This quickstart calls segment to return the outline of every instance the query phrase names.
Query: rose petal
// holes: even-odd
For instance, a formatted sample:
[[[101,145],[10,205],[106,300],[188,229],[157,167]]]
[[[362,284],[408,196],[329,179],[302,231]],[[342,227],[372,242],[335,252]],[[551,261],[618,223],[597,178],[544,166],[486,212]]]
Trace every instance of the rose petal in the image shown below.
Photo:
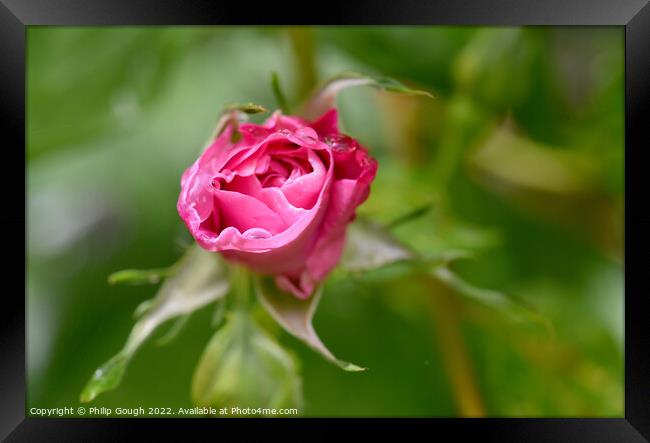
[[[339,133],[338,124],[338,114],[337,109],[333,108],[328,111],[324,113],[321,117],[317,119],[313,122],[309,123],[309,126],[314,129],[317,133],[323,137],[333,133]]]
[[[327,169],[320,157],[314,151],[309,151],[308,158],[312,168],[312,172],[288,181],[282,186],[281,190],[292,205],[296,207],[308,209],[314,206],[320,190],[323,186],[323,184],[327,177]]]
[[[262,227],[269,232],[276,234],[284,231],[287,227],[278,215],[262,202],[255,198],[238,192],[221,190],[214,190],[215,204],[219,212],[221,224],[227,226],[231,226],[236,228],[241,232],[254,228],[258,228]]]

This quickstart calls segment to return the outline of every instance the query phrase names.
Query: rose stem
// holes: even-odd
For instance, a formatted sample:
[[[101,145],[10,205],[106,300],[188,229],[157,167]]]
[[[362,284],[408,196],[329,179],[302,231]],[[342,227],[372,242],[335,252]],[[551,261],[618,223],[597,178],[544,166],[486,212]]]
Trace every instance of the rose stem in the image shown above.
[[[317,75],[314,54],[315,45],[313,32],[310,28],[290,26],[287,30],[295,62],[296,72],[296,77],[298,80],[297,94],[300,101],[309,94],[317,84]]]
[[[231,274],[232,290],[234,294],[234,302],[236,309],[244,311],[248,310],[251,292],[253,287],[252,282],[252,274],[248,269],[240,265],[233,265],[231,268]]]
[[[453,392],[460,415],[467,417],[485,417],[485,408],[478,388],[471,362],[460,328],[458,314],[453,292],[445,286],[430,277],[426,277],[426,282],[432,293],[429,303],[431,314],[433,318],[443,361],[446,371],[451,382]]]

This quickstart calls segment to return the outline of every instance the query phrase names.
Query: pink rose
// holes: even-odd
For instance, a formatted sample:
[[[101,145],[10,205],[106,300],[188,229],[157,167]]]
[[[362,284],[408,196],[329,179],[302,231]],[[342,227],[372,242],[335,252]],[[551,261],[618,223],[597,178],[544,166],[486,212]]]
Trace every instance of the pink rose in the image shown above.
[[[309,122],[297,117],[280,115],[277,111],[262,125],[244,123],[239,126],[240,138],[233,142],[234,125],[229,125],[182,176],[180,194],[177,206],[179,213],[197,242],[207,250],[221,252],[225,258],[245,265],[256,272],[274,275],[278,286],[300,298],[309,298],[318,282],[323,280],[340,259],[345,241],[345,228],[355,215],[355,209],[369,196],[369,187],[376,174],[377,163],[358,142],[338,130],[336,109],[331,109],[315,121]]]

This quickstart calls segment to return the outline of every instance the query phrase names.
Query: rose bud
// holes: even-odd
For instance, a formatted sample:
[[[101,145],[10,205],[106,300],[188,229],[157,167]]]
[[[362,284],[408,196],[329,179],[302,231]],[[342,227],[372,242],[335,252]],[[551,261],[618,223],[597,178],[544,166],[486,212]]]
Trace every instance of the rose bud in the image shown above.
[[[272,339],[247,316],[238,311],[228,321],[226,325],[218,330],[208,344],[195,371],[191,391],[193,402],[200,407],[227,408],[228,415],[264,415],[258,412],[248,412],[260,408],[302,408],[302,384],[298,372],[298,367],[294,357]]]
[[[356,208],[368,198],[370,184],[376,175],[377,163],[357,141],[339,131],[337,110],[331,109],[315,121],[309,122],[297,117],[275,113],[262,125],[247,123],[239,125],[229,124],[218,137],[183,175],[177,209],[197,243],[207,250],[221,253],[227,259],[241,264],[258,273],[274,275],[278,287],[300,298],[308,298],[339,261],[344,246],[346,226],[353,220]]]

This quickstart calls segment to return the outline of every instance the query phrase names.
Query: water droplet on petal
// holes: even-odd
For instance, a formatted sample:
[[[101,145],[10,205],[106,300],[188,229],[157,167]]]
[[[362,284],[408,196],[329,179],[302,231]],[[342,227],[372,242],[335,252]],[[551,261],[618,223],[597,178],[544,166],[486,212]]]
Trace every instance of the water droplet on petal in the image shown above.
[[[365,167],[370,166],[372,163],[371,159],[369,156],[365,155],[361,156],[357,156],[358,163],[362,166]]]
[[[317,135],[315,131],[311,128],[309,127],[305,127],[298,129],[296,132],[296,136],[300,137],[303,141],[313,145],[317,140]]]
[[[314,137],[307,135],[305,136],[303,136],[303,141],[307,142],[308,144],[313,145],[317,142],[317,139]]]
[[[325,138],[326,143],[331,147],[334,152],[347,153],[355,151],[359,144],[352,138],[344,134],[336,134],[334,135],[330,135]]]
[[[252,228],[245,232],[243,235],[244,238],[255,240],[258,239],[266,239],[270,237],[271,235],[268,231],[261,229],[256,228]]]
[[[265,131],[262,129],[258,127],[246,127],[245,130],[245,132],[249,133],[250,135],[257,136],[262,136]],[[244,130],[244,128],[241,129]]]

